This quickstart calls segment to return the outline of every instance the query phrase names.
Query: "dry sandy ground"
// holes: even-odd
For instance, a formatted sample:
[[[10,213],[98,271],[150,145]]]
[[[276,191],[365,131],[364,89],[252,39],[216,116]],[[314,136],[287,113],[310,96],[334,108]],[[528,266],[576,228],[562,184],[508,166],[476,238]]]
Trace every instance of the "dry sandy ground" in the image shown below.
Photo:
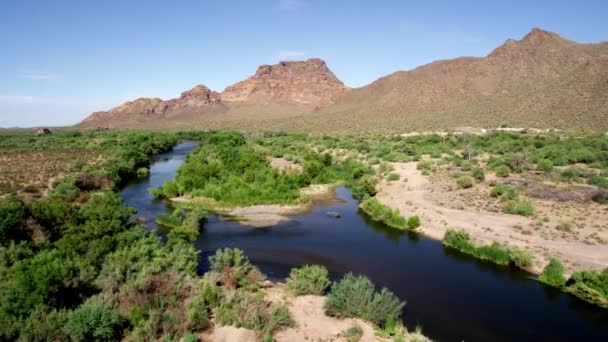
[[[300,164],[297,164],[284,158],[270,158],[270,163],[271,167],[280,171],[289,171],[297,173],[301,173],[303,168]]]
[[[552,255],[558,257],[565,263],[567,273],[577,269],[601,269],[608,266],[608,246],[603,243],[593,244],[581,237],[592,235],[599,238],[597,224],[579,228],[581,233],[575,235],[553,234],[546,234],[543,229],[526,229],[538,224],[537,220],[520,216],[487,211],[474,203],[464,204],[451,194],[470,190],[446,190],[438,187],[416,169],[417,163],[393,163],[394,171],[400,174],[400,180],[392,182],[382,181],[377,196],[381,202],[393,208],[398,208],[403,216],[418,215],[421,220],[421,232],[435,239],[442,239],[448,228],[465,229],[477,242],[486,243],[497,241],[511,245],[525,248],[534,254],[534,264],[530,271],[540,273]],[[556,222],[564,218],[554,217],[561,215],[575,215],[564,210],[548,210],[546,201],[534,201],[540,217],[553,215],[551,221]],[[608,220],[605,216],[606,210],[592,205],[596,209],[591,217],[601,220],[607,220],[600,224],[608,224]],[[601,237],[606,236],[606,231],[601,229]],[[583,209],[570,206],[574,211]]]
[[[277,285],[266,289],[266,299],[272,302],[285,304],[290,311],[296,323],[295,327],[275,333],[274,337],[276,342],[319,341],[347,342],[343,332],[354,325],[360,326],[363,331],[362,342],[375,341],[390,341],[375,336],[374,329],[370,324],[358,319],[338,319],[326,316],[323,307],[327,297],[310,295],[295,297],[288,292],[283,285]],[[200,336],[203,341],[239,342],[260,341],[260,337],[255,331],[239,328],[222,326],[224,327],[216,327],[211,331]],[[412,332],[405,341],[411,341],[415,336],[420,341],[427,341],[423,336]]]

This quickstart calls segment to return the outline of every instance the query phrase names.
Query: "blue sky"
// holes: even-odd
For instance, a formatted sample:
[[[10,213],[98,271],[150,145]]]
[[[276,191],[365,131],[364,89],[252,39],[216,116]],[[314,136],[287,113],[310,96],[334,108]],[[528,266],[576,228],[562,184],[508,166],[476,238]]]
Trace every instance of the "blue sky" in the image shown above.
[[[380,77],[398,70],[407,70],[436,60],[465,56],[483,56],[510,37],[519,39],[533,27],[543,28],[580,42],[608,41],[608,1],[381,1],[306,0],[136,1],[1,0],[0,8],[0,127],[75,124],[93,111],[108,109],[121,103],[141,96],[171,98],[197,84],[204,84],[217,91],[254,73],[257,65],[316,57],[324,58],[329,66],[346,85],[354,87],[365,85]]]

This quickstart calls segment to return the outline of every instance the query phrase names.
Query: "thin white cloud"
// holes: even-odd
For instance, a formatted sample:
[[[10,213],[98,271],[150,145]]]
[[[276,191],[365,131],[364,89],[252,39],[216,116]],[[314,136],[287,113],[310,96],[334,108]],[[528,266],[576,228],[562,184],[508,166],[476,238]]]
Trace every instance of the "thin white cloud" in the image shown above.
[[[304,57],[307,53],[304,51],[284,50],[282,50],[277,52],[273,57],[277,60],[285,60],[296,59]]]
[[[0,94],[0,104],[7,104],[14,105],[25,104],[29,104],[33,103],[34,99],[33,96],[17,95]]]
[[[279,5],[280,9],[288,11],[293,11],[298,10],[306,6],[306,2],[303,0],[279,0]]]
[[[53,80],[61,77],[62,76],[58,74],[53,72],[44,71],[28,70],[24,70],[20,75],[21,78],[33,80]]]

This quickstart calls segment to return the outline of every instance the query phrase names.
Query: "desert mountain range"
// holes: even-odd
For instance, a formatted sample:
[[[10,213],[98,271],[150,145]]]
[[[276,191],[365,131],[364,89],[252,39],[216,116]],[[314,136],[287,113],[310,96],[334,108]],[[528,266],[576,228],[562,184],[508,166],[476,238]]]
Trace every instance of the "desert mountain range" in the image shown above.
[[[93,127],[247,129],[270,129],[324,132],[400,132],[415,130],[442,129],[461,126],[490,127],[500,125],[555,128],[578,127],[608,128],[608,43],[582,44],[562,38],[558,34],[534,28],[521,40],[510,39],[484,57],[467,57],[435,62],[407,71],[399,71],[381,78],[370,84],[359,88],[348,88],[334,75],[323,60],[315,58],[304,61],[292,61],[260,66],[254,75],[227,88],[222,92],[215,92],[203,85],[198,85],[175,99],[165,101],[157,98],[141,98],[107,111],[93,113],[78,125],[85,127]]]

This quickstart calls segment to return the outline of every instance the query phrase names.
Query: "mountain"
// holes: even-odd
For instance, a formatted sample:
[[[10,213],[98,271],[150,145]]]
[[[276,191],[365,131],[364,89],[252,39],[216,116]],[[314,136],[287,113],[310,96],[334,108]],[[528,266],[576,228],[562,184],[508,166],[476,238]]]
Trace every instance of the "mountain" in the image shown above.
[[[332,104],[336,98],[348,92],[348,88],[329,70],[325,62],[320,59],[310,59],[306,61],[291,61],[281,62],[275,65],[261,65],[254,75],[227,88],[221,93],[217,93],[202,85],[198,85],[189,91],[182,93],[179,98],[166,101],[156,98],[141,98],[124,104],[108,111],[94,113],[81,122],[80,126],[94,126],[113,127],[161,125],[177,121],[186,124],[190,121],[194,123],[219,116],[227,118],[241,114],[249,116],[256,115],[263,117],[271,117],[274,112],[280,115],[285,112],[300,113],[313,111]]]
[[[334,75],[320,59],[313,59],[303,62],[282,62],[276,65],[259,67],[255,75],[228,88],[220,94],[213,93],[214,101],[198,107],[189,105],[181,108],[182,113],[196,113],[181,121],[172,119],[174,110],[170,105],[171,101],[183,102],[182,98],[166,101],[155,99],[138,100],[103,113],[103,120],[91,120],[97,125],[131,120],[135,117],[163,117],[162,122],[157,121],[159,127],[181,127],[189,123],[201,128],[275,129],[323,132],[393,132],[449,128],[463,126],[486,127],[502,125],[530,127],[583,127],[608,128],[608,43],[582,44],[562,38],[557,34],[539,29],[534,29],[519,41],[510,39],[484,57],[466,57],[430,63],[412,70],[395,72],[361,88],[348,89]],[[82,123],[89,123],[94,114]]]

